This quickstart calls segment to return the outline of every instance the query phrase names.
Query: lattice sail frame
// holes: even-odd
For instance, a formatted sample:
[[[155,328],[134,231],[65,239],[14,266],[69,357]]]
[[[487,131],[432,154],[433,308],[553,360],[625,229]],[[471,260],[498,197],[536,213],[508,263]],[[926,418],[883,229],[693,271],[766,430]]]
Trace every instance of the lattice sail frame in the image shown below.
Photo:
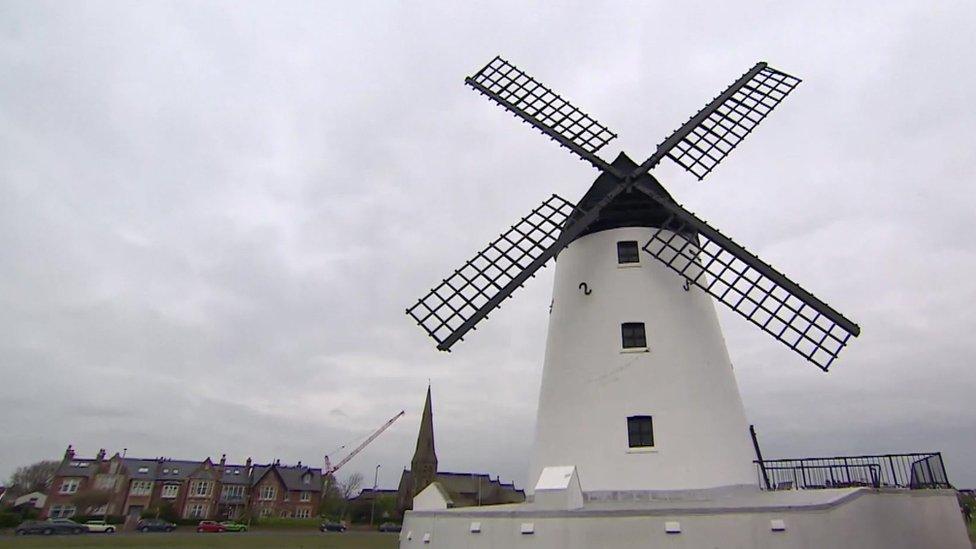
[[[497,56],[467,81],[475,87],[507,109],[510,105],[539,124],[573,143],[589,154],[594,154],[617,136],[614,132],[554,92],[546,86],[501,57]]]
[[[701,180],[706,176],[766,117],[802,80],[761,63],[737,81],[691,119],[701,119],[690,127],[682,127],[663,142],[668,157]]]
[[[690,284],[697,286],[823,370],[827,370],[854,334],[830,318],[825,310],[827,304],[807,302],[763,274],[734,253],[702,234],[696,234],[694,228],[673,214],[653,234],[643,249],[681,276]]]
[[[438,343],[438,349],[447,350],[450,346],[444,342],[521,272],[553,245],[559,237],[565,223],[576,210],[575,205],[554,194],[508,230],[497,238],[405,311]]]

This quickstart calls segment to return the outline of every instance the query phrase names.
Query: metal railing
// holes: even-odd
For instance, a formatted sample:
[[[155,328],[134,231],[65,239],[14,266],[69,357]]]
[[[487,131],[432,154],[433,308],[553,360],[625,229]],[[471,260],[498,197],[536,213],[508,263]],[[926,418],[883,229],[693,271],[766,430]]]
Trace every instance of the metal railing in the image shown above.
[[[755,461],[761,487],[766,490],[815,489],[859,487],[918,489],[951,488],[940,452],[924,453],[870,455],[790,459]]]

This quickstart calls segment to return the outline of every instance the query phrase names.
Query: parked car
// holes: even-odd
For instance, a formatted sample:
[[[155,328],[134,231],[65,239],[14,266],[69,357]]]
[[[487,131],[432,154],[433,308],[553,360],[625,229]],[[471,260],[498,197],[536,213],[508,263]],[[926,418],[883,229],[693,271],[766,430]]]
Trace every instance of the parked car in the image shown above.
[[[392,522],[386,522],[379,525],[378,531],[383,532],[401,532],[401,524],[396,523]]]
[[[227,532],[247,532],[247,525],[239,523],[232,521],[226,521],[219,523],[224,527]]]
[[[15,530],[15,535],[21,535],[40,534],[44,535],[63,534],[79,534],[87,532],[86,527],[69,519],[53,519],[46,521],[26,521],[17,526]]]
[[[320,524],[319,530],[322,532],[346,532],[347,526],[341,522],[325,521]]]
[[[86,521],[84,525],[90,533],[106,533],[110,534],[116,532],[116,525],[110,524],[103,520],[89,520],[91,521]]]
[[[197,533],[216,533],[225,532],[226,528],[221,524],[215,521],[205,520],[199,523],[196,529]]]
[[[176,529],[176,524],[160,519],[142,519],[137,524],[137,530],[144,533],[153,531],[160,532],[171,532]]]

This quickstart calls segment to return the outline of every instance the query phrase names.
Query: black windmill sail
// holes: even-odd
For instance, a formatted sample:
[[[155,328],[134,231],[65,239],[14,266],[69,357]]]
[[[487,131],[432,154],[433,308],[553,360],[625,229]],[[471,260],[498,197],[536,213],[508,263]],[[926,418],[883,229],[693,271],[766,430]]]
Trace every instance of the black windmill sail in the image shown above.
[[[577,205],[554,194],[406,310],[437,342],[438,349],[447,350],[531,277],[562,249],[583,234],[634,223],[634,212],[639,212],[641,225],[654,227],[650,240],[641,247],[685,280],[686,285],[700,288],[825,371],[852,337],[858,336],[860,327],[675,201],[649,171],[667,157],[702,180],[800,83],[799,79],[758,62],[661,143],[640,166],[622,154],[610,164],[595,154],[617,134],[506,60],[497,57],[464,82],[525,121],[602,172],[591,189]]]

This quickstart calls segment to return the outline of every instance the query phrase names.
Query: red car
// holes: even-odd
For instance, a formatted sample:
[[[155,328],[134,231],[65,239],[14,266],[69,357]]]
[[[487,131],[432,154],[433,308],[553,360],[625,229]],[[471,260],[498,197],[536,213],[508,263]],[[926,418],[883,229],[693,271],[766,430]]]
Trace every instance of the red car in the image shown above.
[[[226,528],[218,522],[212,521],[201,521],[198,525],[196,531],[199,533],[216,533],[225,532]]]

